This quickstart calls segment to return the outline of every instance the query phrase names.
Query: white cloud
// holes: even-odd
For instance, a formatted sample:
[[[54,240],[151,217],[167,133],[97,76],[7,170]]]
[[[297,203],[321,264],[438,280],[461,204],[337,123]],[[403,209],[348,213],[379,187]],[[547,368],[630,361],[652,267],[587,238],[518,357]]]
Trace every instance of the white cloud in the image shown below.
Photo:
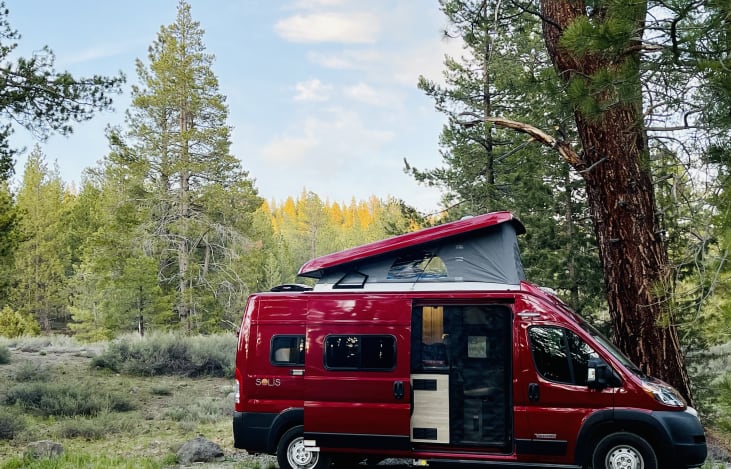
[[[339,53],[330,53],[326,54],[317,52],[312,52],[308,53],[308,60],[325,68],[345,70],[365,70],[379,63],[383,58],[383,54],[376,50],[371,49],[367,50],[346,50]]]
[[[331,87],[323,84],[320,80],[316,79],[297,83],[295,86],[296,95],[294,97],[294,101],[317,102],[321,102],[329,100],[329,93]]]
[[[325,42],[365,44],[375,42],[377,36],[380,29],[378,19],[375,15],[368,13],[339,13],[330,12],[326,13],[297,14],[276,22],[275,31],[283,38],[291,42],[302,43],[320,43]]]
[[[364,103],[377,105],[379,100],[380,95],[376,91],[374,88],[367,84],[363,83],[359,83],[355,85],[347,87],[344,90],[345,95],[357,101],[364,102]]]
[[[318,142],[311,136],[304,136],[302,137],[286,137],[280,138],[271,142],[262,149],[262,156],[266,159],[267,163],[275,163],[271,166],[276,166],[282,164],[299,166],[306,163],[309,157],[311,150],[317,146]]]
[[[382,87],[377,89],[366,83],[360,83],[346,87],[342,90],[345,96],[355,101],[366,104],[370,106],[389,108],[396,110],[403,106],[403,96],[395,92],[391,89]]]
[[[326,108],[320,117],[308,117],[290,126],[287,136],[276,138],[264,147],[261,155],[269,162],[286,163],[288,170],[306,171],[322,173],[323,176],[332,177],[339,166],[348,162],[372,160],[382,147],[395,139],[395,133],[391,130],[380,129],[370,125],[358,112],[338,107]]]
[[[464,52],[462,47],[463,43],[461,39],[434,39],[414,49],[410,50],[408,54],[390,56],[391,64],[392,79],[398,83],[408,86],[415,86],[420,75],[439,83],[443,83],[443,75],[445,54],[451,57],[459,58]]]

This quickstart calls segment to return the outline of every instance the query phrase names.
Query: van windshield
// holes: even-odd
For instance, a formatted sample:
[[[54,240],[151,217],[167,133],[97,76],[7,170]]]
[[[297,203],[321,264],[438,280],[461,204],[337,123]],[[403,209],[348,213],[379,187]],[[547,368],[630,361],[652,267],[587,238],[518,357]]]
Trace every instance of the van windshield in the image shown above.
[[[606,351],[610,354],[625,367],[637,375],[642,378],[646,377],[645,373],[643,372],[619,349],[607,338],[591,325],[582,321],[580,326],[593,337],[595,341],[602,345]]]

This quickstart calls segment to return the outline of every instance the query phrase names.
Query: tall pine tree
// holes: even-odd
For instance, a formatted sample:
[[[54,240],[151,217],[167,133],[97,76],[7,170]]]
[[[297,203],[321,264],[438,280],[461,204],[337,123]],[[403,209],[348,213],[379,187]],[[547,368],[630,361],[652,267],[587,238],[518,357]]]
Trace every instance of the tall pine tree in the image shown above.
[[[460,37],[464,42],[464,54],[459,58],[449,58],[445,61],[444,86],[422,77],[418,86],[434,99],[437,110],[445,113],[448,119],[440,138],[444,166],[429,170],[407,168],[419,181],[445,189],[443,203],[451,219],[497,210],[509,210],[517,214],[528,227],[528,234],[520,239],[527,274],[531,280],[557,290],[576,311],[588,315],[596,313],[602,304],[602,282],[583,191],[579,179],[554,155],[532,144],[526,137],[496,126],[486,119],[506,115],[563,132],[570,114],[562,99],[555,72],[543,47],[539,20],[510,4],[496,4],[479,0],[443,0],[439,3],[449,22],[445,35]]]
[[[247,236],[252,214],[262,204],[251,181],[237,159],[230,152],[230,128],[227,124],[228,110],[212,69],[214,57],[206,52],[201,25],[192,19],[190,5],[182,0],[178,5],[176,21],[168,26],[163,26],[149,49],[148,64],[138,60],[137,68],[140,84],[133,87],[133,101],[127,117],[128,132],[111,134],[114,162],[121,169],[128,168],[131,178],[142,180],[143,200],[149,215],[144,227],[151,255],[158,259],[160,280],[163,288],[175,291],[175,307],[180,323],[187,329],[203,329],[215,326],[225,314],[237,313],[249,290],[248,282],[235,270],[239,260],[250,246]]]
[[[17,198],[17,207],[21,217],[16,227],[20,242],[15,255],[14,270],[15,284],[10,296],[16,310],[33,315],[44,331],[50,332],[52,327],[63,328],[67,319],[68,289],[67,272],[70,268],[69,255],[65,235],[65,200],[64,188],[58,172],[48,168],[45,157],[38,146],[28,156]]]

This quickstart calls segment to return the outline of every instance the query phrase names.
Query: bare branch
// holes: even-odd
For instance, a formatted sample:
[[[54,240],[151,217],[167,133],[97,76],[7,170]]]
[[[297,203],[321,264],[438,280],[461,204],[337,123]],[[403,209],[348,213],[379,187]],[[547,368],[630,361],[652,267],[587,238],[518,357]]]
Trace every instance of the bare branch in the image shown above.
[[[586,163],[573,149],[569,143],[563,140],[558,140],[540,129],[529,124],[510,120],[498,117],[489,117],[483,118],[473,113],[465,112],[460,115],[476,118],[474,120],[461,123],[467,127],[476,125],[480,123],[489,122],[499,126],[512,129],[519,132],[527,134],[543,145],[558,151],[562,158],[574,168],[580,171],[586,169]]]

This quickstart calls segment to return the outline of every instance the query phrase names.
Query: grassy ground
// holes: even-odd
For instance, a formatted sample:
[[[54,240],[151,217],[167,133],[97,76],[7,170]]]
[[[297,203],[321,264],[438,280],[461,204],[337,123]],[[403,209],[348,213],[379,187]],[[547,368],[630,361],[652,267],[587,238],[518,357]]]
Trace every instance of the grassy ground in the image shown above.
[[[140,467],[159,468],[176,466],[175,453],[185,441],[201,435],[221,446],[226,455],[223,462],[195,467],[260,468],[274,467],[273,459],[250,457],[232,447],[231,417],[233,384],[228,378],[134,377],[91,367],[92,357],[100,353],[100,347],[90,346],[41,344],[29,345],[18,344],[10,347],[10,362],[0,366],[0,412],[7,420],[0,419],[0,436],[4,429],[14,431],[13,439],[0,438],[0,468],[51,467]],[[45,415],[42,403],[36,409],[20,408],[19,402],[12,406],[7,405],[7,397],[29,389],[65,389],[64,385],[85,391],[90,394],[80,400],[94,400],[101,395],[109,408],[90,415]],[[53,440],[64,445],[64,455],[57,466],[23,459],[28,443],[39,440]],[[115,412],[114,407],[131,410]]]
[[[233,447],[231,424],[233,381],[228,378],[164,376],[140,377],[92,366],[108,345],[80,345],[67,339],[33,339],[16,342],[0,342],[0,350],[5,350],[7,357],[0,357],[0,469],[130,468],[159,469],[179,467],[175,454],[183,443],[197,436],[201,436],[218,444],[225,452],[224,460],[216,463],[194,464],[197,469],[272,469],[276,467],[275,458],[267,456],[251,456]],[[731,432],[707,423],[710,454],[704,469],[727,469],[731,439]],[[25,457],[29,442],[51,439],[64,445],[64,453],[59,459],[33,460]],[[147,360],[159,364],[152,352]],[[46,398],[32,400],[38,393]],[[214,343],[219,352],[221,345]]]

